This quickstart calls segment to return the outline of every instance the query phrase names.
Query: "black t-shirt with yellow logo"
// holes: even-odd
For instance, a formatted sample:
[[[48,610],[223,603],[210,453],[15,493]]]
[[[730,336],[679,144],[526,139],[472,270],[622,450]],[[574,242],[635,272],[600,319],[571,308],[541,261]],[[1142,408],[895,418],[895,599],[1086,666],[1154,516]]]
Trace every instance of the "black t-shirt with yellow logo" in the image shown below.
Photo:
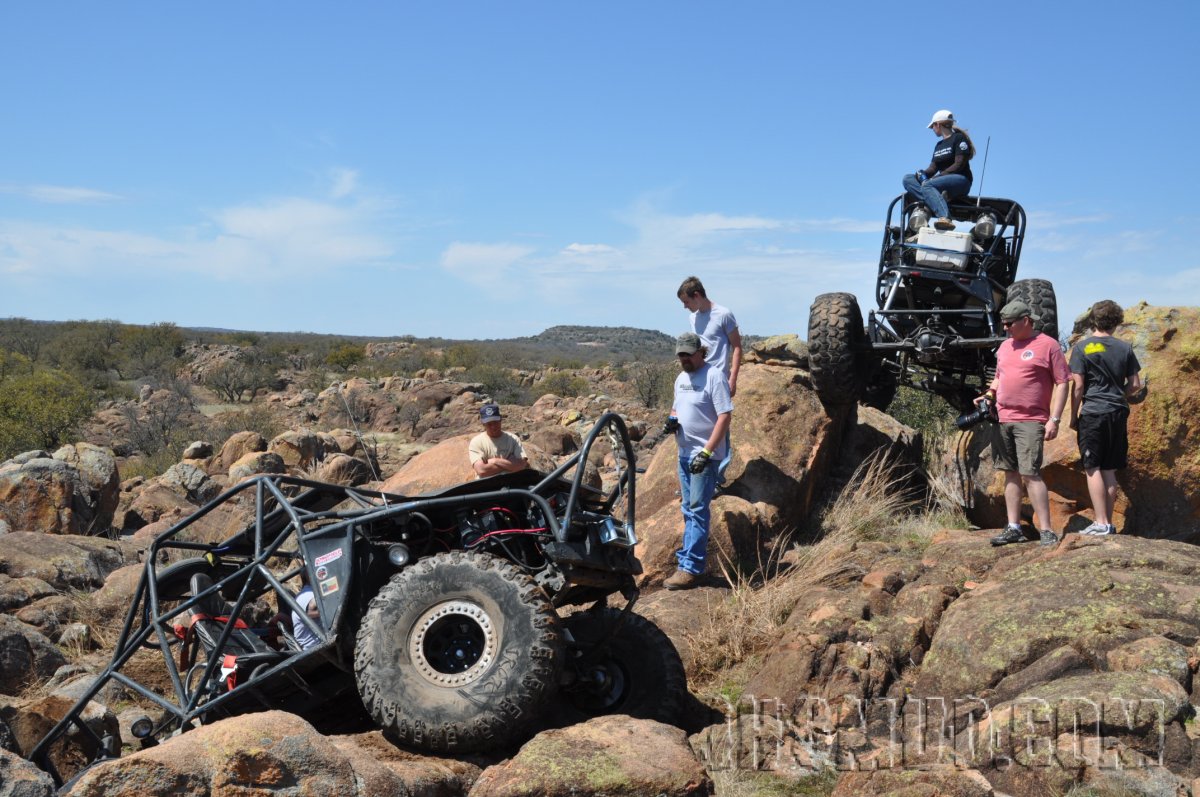
[[[1090,336],[1078,342],[1072,350],[1069,362],[1071,372],[1084,376],[1084,389],[1080,414],[1085,415],[1101,414],[1127,407],[1125,387],[1129,378],[1140,371],[1140,365],[1131,346],[1124,341],[1111,336]]]

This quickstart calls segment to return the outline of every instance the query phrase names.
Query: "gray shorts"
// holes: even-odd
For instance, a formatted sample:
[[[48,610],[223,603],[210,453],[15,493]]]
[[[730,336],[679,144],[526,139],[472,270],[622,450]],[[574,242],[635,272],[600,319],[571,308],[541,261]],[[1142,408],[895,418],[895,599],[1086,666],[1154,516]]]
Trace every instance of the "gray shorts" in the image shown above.
[[[1024,476],[1039,476],[1043,460],[1043,451],[1045,424],[1037,422],[996,423],[992,445],[993,464],[997,469],[1007,471],[1017,471]]]

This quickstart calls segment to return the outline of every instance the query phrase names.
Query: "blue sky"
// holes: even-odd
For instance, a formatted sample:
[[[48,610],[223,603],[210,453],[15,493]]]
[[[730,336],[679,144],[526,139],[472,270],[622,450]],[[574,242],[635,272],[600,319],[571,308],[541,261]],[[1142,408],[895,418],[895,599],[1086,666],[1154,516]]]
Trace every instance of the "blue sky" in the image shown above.
[[[683,277],[696,273],[749,334],[805,333],[809,305],[816,293],[848,289],[871,307],[884,212],[904,173],[927,164],[935,138],[925,126],[933,110],[950,107],[981,149],[991,139],[983,193],[1017,199],[1030,216],[1020,275],[1053,280],[1063,317],[1073,317],[1098,298],[1169,305],[1200,305],[1200,161],[1197,152],[1200,4],[1180,2],[837,3],[765,2],[144,2],[65,3],[51,0],[0,7],[0,315],[353,334],[504,338],[536,333],[554,324],[628,325],[678,333],[686,319],[673,293]],[[983,153],[973,164],[978,192]]]

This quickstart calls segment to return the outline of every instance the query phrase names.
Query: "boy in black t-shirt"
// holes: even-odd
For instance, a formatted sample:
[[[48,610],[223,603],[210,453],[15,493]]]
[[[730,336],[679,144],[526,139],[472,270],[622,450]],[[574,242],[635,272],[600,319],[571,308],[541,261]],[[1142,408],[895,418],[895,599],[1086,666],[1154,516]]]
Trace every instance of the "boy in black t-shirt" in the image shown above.
[[[1073,424],[1077,431],[1079,449],[1093,507],[1094,522],[1080,533],[1095,536],[1115,533],[1112,516],[1117,491],[1116,470],[1126,467],[1128,446],[1127,427],[1130,401],[1137,402],[1144,398],[1143,384],[1139,374],[1140,365],[1130,345],[1112,336],[1112,331],[1123,322],[1123,308],[1109,300],[1101,300],[1090,309],[1094,333],[1075,344],[1069,362],[1073,387]]]

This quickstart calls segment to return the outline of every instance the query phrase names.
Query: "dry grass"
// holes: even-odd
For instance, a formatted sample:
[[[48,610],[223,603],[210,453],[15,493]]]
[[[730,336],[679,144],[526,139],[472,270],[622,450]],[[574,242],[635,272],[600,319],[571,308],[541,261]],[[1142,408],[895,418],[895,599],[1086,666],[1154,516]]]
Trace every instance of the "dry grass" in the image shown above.
[[[738,769],[731,769],[711,772],[715,794],[719,797],[825,797],[831,794],[841,773],[833,770],[798,778],[780,777],[769,772]]]
[[[810,545],[791,544],[788,533],[779,536],[766,557],[752,574],[743,574],[723,560],[720,565],[732,588],[726,600],[710,607],[705,625],[688,638],[692,650],[707,652],[697,657],[693,677],[701,684],[714,681],[726,670],[775,643],[785,622],[801,598],[816,586],[841,586],[863,575],[850,561],[855,545],[863,541],[902,537],[926,539],[945,521],[941,512],[919,511],[903,472],[885,457],[877,456],[863,462],[835,500],[826,509],[820,520],[819,538]]]

